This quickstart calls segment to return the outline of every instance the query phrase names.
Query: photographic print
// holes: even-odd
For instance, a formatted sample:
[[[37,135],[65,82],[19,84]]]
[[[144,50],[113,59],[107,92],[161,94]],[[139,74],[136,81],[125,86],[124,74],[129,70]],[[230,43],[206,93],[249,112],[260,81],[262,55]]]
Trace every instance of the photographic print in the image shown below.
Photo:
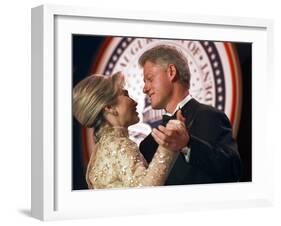
[[[106,36],[72,34],[72,65],[73,87],[90,76],[97,74],[105,77],[109,77],[118,72],[122,73],[125,81],[124,88],[132,100],[136,102],[136,109],[139,121],[128,126],[128,140],[137,146],[133,148],[137,155],[127,156],[125,158],[137,158],[138,162],[134,163],[124,160],[123,155],[110,156],[116,152],[130,152],[131,147],[117,145],[108,147],[98,148],[98,157],[91,157],[96,150],[95,132],[92,125],[83,126],[74,116],[72,127],[72,190],[78,190],[91,188],[91,181],[98,181],[99,188],[142,186],[141,181],[146,181],[146,185],[179,185],[234,182],[250,182],[252,178],[252,57],[252,43],[204,40],[193,40]],[[180,53],[186,60],[190,75],[187,89],[191,98],[204,105],[203,110],[198,109],[199,113],[183,113],[188,122],[190,116],[194,122],[191,126],[185,125],[190,137],[188,140],[191,145],[187,145],[189,153],[188,160],[186,154],[180,151],[173,163],[166,162],[168,170],[161,171],[161,164],[157,163],[155,154],[157,147],[155,141],[149,141],[153,128],[157,128],[162,125],[162,116],[166,114],[166,109],[158,106],[152,106],[149,88],[145,87],[144,65],[140,65],[139,59],[146,52],[160,46],[166,46],[171,47]],[[225,114],[230,123],[230,127],[225,130],[218,128],[226,126],[213,112],[210,116],[200,116],[200,111],[207,112],[205,105]],[[161,183],[157,183],[156,176],[148,182],[144,175],[149,174],[156,169],[156,175],[164,173]],[[100,92],[111,94],[105,90],[96,90],[88,95],[92,98]],[[165,60],[169,63],[164,51],[161,61]],[[123,182],[127,180],[135,180],[132,184]],[[78,109],[80,116],[86,112]],[[180,69],[176,65],[175,69],[177,74]],[[87,111],[94,111],[94,105]],[[115,137],[117,141],[110,140],[117,143],[121,141]],[[125,117],[130,118],[129,111]],[[163,99],[170,99],[164,95]],[[140,177],[138,170],[143,174]],[[86,109],[85,105],[79,107]],[[88,97],[84,91],[83,95]],[[99,154],[104,152],[105,156]],[[93,82],[92,87],[97,83]]]

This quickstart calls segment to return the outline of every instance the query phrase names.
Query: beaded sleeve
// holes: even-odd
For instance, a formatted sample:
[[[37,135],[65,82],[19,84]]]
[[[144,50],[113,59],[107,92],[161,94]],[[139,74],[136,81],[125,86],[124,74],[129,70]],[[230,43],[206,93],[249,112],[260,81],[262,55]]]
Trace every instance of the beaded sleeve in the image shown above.
[[[146,161],[140,152],[136,144],[128,139],[121,142],[121,148],[118,157],[120,161],[119,163],[120,171],[120,176],[126,187],[143,186],[158,186],[163,185],[178,154],[175,152],[170,151],[166,149],[161,146],[159,146],[152,160],[148,166]]]
[[[127,135],[124,131],[115,129],[114,131],[110,131],[106,133],[97,145],[97,149],[94,154],[94,158],[92,157],[88,165],[86,178],[89,188],[108,188],[129,187],[152,186],[159,186],[164,184],[169,173],[178,155],[177,152],[170,151],[160,146],[158,148],[150,164],[148,165],[145,159],[139,150],[137,144],[135,143],[126,136]]]

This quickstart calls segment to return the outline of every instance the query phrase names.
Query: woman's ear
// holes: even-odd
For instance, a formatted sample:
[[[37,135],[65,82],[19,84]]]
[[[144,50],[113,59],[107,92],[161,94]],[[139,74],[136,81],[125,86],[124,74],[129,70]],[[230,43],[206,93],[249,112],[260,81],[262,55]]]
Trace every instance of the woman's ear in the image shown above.
[[[118,114],[117,109],[116,111],[115,107],[111,106],[106,106],[104,110],[105,114],[113,114],[111,115],[117,116]]]
[[[117,125],[118,117],[117,118],[118,114],[118,113],[116,109],[114,108],[116,107],[110,106],[106,106],[104,109],[104,117],[108,124],[112,126],[116,126]]]

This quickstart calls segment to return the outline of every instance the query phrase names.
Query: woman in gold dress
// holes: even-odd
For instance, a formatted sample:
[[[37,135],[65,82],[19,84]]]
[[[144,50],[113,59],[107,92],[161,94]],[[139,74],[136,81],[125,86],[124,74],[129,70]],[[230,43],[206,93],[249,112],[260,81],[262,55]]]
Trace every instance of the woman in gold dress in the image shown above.
[[[128,134],[128,127],[138,122],[139,118],[136,109],[137,103],[129,97],[127,90],[124,89],[124,78],[121,73],[117,73],[111,76],[93,75],[87,77],[81,81],[74,87],[73,94],[73,111],[76,118],[82,126],[94,129],[95,150],[93,150],[87,167],[86,178],[89,189],[115,188],[124,187],[157,186],[163,185],[178,154],[177,152],[166,149],[160,145],[152,160],[149,165],[140,152],[136,143],[129,139]],[[166,125],[169,127],[182,126],[181,122],[177,120],[172,120]]]

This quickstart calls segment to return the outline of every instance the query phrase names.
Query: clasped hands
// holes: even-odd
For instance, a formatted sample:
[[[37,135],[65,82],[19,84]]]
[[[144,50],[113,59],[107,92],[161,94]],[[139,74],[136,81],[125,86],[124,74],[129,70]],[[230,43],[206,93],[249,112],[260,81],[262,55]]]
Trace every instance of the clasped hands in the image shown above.
[[[176,114],[176,119],[174,120],[170,120],[165,127],[161,125],[156,128],[155,127],[152,131],[152,135],[156,142],[167,149],[173,151],[179,151],[183,148],[186,147],[189,141],[190,137],[184,122],[185,122],[185,118],[182,115],[181,110],[179,110]]]

